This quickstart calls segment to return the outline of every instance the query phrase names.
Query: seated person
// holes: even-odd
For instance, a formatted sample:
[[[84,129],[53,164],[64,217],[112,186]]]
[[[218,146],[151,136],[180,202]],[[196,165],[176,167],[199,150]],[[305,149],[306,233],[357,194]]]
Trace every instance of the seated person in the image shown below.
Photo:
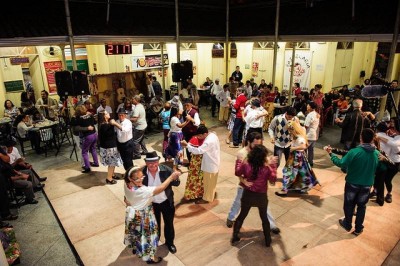
[[[151,99],[149,106],[150,107],[146,109],[146,113],[147,127],[148,131],[151,131],[152,129],[152,120],[159,117],[159,115],[161,112],[163,108],[164,104],[164,102],[161,96],[162,95],[157,94],[156,96]]]
[[[349,107],[348,101],[347,101],[345,96],[344,95],[340,95],[339,99],[335,100],[332,100],[332,103],[336,106],[339,111],[340,114],[343,114],[347,112]]]
[[[13,122],[15,119],[20,113],[19,109],[15,106],[14,105],[12,101],[8,100],[6,100],[4,104],[4,117],[10,117]]]
[[[12,164],[9,164],[10,159],[6,152],[1,148],[0,149],[0,162],[2,173],[3,174],[5,178],[10,178],[13,183],[14,187],[18,189],[21,189],[25,196],[25,204],[37,204],[38,202],[35,198],[34,192],[31,181],[28,181],[29,175],[13,169],[11,165]]]
[[[38,133],[33,131],[34,126],[31,123],[29,115],[25,114],[18,115],[14,123],[14,127],[16,127],[17,131],[18,134],[20,138],[26,138],[31,140],[32,147],[36,150],[37,153],[40,153],[40,137]]]
[[[40,177],[33,168],[31,164],[27,163],[24,158],[22,158],[18,150],[15,146],[16,142],[12,140],[4,140],[1,145],[4,146],[8,156],[10,157],[10,162],[9,162],[14,169],[21,172],[29,175],[30,176],[29,181],[31,181],[34,187],[34,190],[39,190],[43,188],[44,184],[43,185],[39,182],[43,182],[47,180],[47,177],[41,178]]]

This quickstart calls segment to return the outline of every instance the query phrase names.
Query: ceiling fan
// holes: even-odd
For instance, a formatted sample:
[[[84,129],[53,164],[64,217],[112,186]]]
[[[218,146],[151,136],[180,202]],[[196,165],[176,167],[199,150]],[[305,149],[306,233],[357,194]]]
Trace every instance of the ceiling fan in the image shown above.
[[[48,46],[50,47],[46,47],[42,52],[44,56],[49,57],[57,57],[61,55],[62,53],[61,49],[57,46]]]

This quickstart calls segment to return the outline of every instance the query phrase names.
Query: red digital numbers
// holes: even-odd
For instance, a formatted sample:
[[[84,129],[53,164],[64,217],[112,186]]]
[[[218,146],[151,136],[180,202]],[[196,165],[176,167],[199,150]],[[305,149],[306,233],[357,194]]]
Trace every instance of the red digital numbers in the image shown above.
[[[113,55],[128,54],[132,54],[131,44],[107,44],[106,43],[105,48],[106,55]]]

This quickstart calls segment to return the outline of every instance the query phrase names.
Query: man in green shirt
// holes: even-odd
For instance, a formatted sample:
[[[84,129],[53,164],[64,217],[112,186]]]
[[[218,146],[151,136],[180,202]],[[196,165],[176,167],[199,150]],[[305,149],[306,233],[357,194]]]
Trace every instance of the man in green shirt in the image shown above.
[[[345,216],[344,219],[339,219],[339,223],[346,231],[350,232],[352,228],[352,219],[355,207],[357,206],[357,211],[355,223],[355,230],[352,232],[357,236],[363,232],[363,226],[366,210],[366,204],[368,201],[370,189],[374,182],[375,172],[378,165],[378,158],[379,152],[373,144],[374,135],[375,135],[372,129],[364,129],[361,133],[361,144],[355,148],[352,149],[340,159],[336,155],[332,154],[332,148],[328,146],[324,148],[329,154],[333,163],[340,168],[345,170],[347,174],[345,178],[346,181],[344,195],[344,205],[343,207]]]

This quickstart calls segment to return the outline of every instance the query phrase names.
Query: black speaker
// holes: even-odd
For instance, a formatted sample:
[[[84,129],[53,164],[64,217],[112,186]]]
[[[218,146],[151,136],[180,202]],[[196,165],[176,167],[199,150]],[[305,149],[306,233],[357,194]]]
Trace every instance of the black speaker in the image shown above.
[[[181,65],[183,66],[182,71],[182,77],[181,75],[182,80],[191,79],[193,78],[193,62],[189,60],[185,60],[187,61],[181,61]]]
[[[84,95],[82,94],[90,95],[88,79],[87,80],[87,75],[85,71],[73,71],[72,74],[72,78],[74,95]]]
[[[58,71],[56,72],[55,73],[55,78],[57,90],[57,94],[60,96],[74,96],[73,85],[71,75],[72,74],[68,71]]]
[[[172,72],[172,81],[175,82],[181,82],[182,80],[182,71],[183,65],[180,63],[173,63],[171,64]]]

